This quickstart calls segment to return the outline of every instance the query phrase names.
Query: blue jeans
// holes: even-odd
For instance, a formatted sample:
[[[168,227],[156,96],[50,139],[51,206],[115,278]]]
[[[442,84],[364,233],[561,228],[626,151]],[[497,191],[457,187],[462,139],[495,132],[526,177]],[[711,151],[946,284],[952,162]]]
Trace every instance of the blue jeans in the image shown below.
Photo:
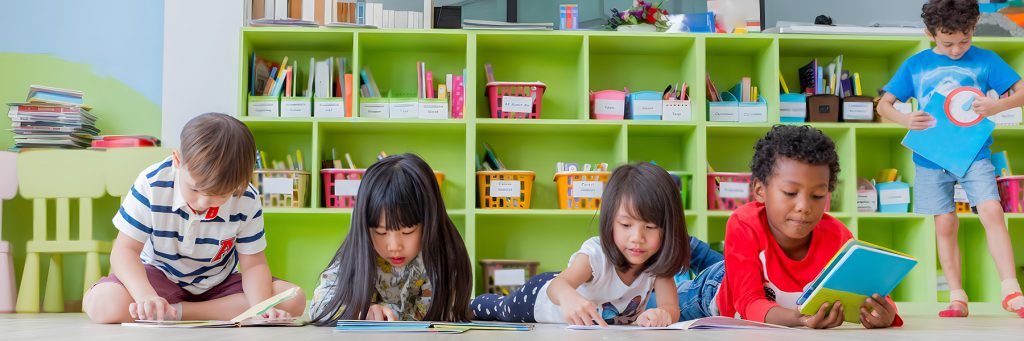
[[[691,260],[688,269],[676,275],[675,279],[681,312],[680,321],[688,320],[712,315],[704,311],[710,311],[715,295],[724,275],[724,256],[720,253],[711,249],[708,244],[694,237],[690,237]],[[657,307],[655,292],[648,303],[648,309]],[[710,294],[704,294],[708,289]]]

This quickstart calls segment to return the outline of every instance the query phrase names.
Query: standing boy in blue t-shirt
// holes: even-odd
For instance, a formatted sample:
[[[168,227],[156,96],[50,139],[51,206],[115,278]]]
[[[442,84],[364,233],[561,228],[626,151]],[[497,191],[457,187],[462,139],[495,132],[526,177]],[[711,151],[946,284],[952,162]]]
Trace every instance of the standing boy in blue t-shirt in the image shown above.
[[[979,97],[973,102],[973,111],[982,116],[989,117],[1011,108],[1024,106],[1024,83],[1016,72],[994,52],[971,46],[972,37],[979,15],[977,0],[930,0],[923,8],[922,17],[927,27],[926,34],[936,46],[910,57],[899,69],[884,89],[886,93],[879,102],[878,111],[881,115],[912,130],[922,130],[934,126],[934,119],[948,119],[920,111],[904,115],[893,107],[895,100],[905,101],[912,97],[917,98],[923,109],[933,97],[942,98],[955,88],[965,86],[978,88],[985,94],[991,89],[1001,94],[1013,89],[1015,95],[1002,99]],[[1013,253],[996,184],[994,168],[990,160],[992,139],[990,135],[964,177],[953,174],[915,153],[913,159],[915,164],[914,213],[935,216],[939,260],[950,287],[950,305],[938,315],[942,317],[966,317],[968,313],[968,299],[961,282],[961,260],[957,239],[958,221],[953,200],[954,183],[959,182],[966,192],[971,205],[976,207],[986,232],[990,253],[996,264],[1000,276],[1004,308],[1024,318],[1024,298],[1016,278]]]

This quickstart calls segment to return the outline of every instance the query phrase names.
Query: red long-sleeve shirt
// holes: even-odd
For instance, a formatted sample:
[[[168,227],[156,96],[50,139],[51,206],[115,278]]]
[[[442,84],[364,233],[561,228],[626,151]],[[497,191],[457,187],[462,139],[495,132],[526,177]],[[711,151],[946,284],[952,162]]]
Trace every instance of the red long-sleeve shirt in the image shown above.
[[[732,317],[738,313],[743,319],[764,322],[767,313],[772,307],[779,306],[797,310],[796,301],[804,289],[824,268],[831,259],[853,235],[840,221],[826,213],[814,230],[810,246],[805,257],[800,260],[790,259],[781,248],[769,228],[764,203],[751,202],[735,210],[727,223],[725,242],[725,275],[718,294],[717,304],[721,315]],[[892,326],[901,326],[904,321],[897,315]]]

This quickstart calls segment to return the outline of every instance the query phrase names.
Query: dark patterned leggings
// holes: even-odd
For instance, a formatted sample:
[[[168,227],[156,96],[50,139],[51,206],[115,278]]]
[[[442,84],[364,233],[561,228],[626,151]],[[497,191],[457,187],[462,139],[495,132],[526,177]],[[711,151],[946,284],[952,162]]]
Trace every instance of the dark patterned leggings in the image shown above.
[[[503,296],[495,294],[482,294],[471,301],[471,308],[477,320],[528,323],[536,322],[534,316],[534,307],[537,296],[542,287],[556,276],[559,272],[548,272],[534,276],[515,292],[507,296]]]

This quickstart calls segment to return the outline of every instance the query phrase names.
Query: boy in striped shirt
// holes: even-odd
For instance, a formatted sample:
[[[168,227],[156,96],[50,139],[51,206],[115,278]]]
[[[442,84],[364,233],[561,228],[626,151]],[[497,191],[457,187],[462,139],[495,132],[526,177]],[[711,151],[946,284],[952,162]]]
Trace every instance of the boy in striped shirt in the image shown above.
[[[265,243],[260,197],[249,181],[255,162],[255,142],[249,129],[235,118],[224,114],[208,113],[194,118],[185,125],[181,134],[181,149],[163,161],[151,166],[140,174],[112,221],[119,231],[111,252],[111,274],[101,279],[84,295],[83,310],[95,323],[117,323],[135,320],[228,320],[254,305],[296,285],[272,277],[263,252]],[[263,317],[273,318],[302,315],[305,299],[301,293],[266,312]]]

